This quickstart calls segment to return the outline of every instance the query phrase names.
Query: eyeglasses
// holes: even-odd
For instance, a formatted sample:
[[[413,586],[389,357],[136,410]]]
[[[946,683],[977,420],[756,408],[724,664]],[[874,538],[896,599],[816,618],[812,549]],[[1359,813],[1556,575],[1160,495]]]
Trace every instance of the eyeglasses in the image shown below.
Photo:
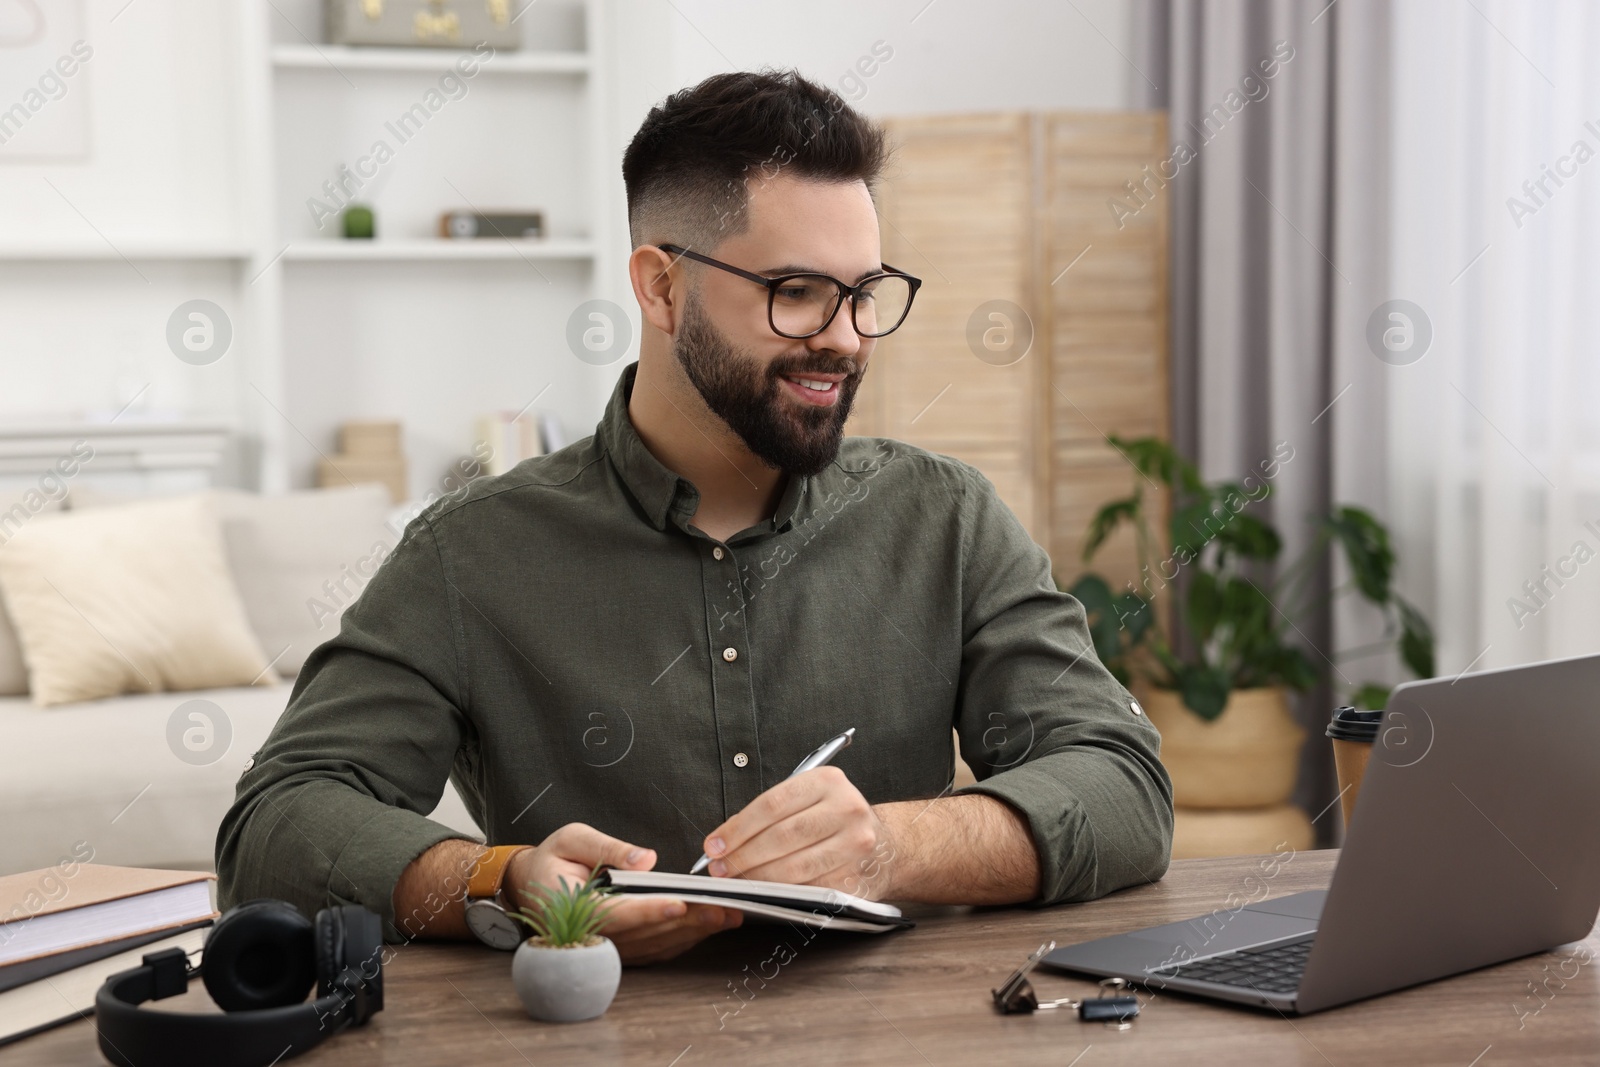
[[[800,273],[771,278],[742,269],[673,244],[659,244],[661,250],[724,270],[764,286],[768,291],[768,321],[774,332],[789,339],[804,339],[818,335],[829,326],[847,297],[850,301],[852,326],[861,337],[883,337],[900,326],[906,317],[922,280],[884,264],[885,271],[865,278],[853,286],[823,273]]]

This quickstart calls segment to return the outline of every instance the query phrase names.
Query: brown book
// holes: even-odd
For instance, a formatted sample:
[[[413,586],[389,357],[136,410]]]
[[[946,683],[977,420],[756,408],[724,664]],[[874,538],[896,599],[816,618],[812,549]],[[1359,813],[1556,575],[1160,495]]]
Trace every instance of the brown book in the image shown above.
[[[0,878],[0,968],[60,953],[164,930],[174,930],[219,916],[211,904],[210,884],[216,877],[213,873],[120,867],[92,864],[69,864]]]

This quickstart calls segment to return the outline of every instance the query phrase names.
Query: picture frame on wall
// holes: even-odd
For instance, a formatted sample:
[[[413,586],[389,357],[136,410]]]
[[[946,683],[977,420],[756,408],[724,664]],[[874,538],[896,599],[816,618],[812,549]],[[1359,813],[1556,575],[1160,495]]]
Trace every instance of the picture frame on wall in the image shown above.
[[[84,0],[9,0],[0,6],[0,161],[80,161],[90,155],[90,70],[95,50],[88,37]]]

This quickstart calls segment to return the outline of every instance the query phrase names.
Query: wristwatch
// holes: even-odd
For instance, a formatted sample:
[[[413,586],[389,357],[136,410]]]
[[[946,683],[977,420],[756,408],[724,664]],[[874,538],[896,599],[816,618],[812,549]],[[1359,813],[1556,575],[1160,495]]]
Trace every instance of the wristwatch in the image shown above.
[[[479,857],[474,871],[469,880],[464,914],[467,926],[480,941],[493,948],[504,951],[514,950],[530,934],[523,925],[509,913],[504,901],[503,884],[506,871],[513,856],[534,846],[528,845],[493,846]]]

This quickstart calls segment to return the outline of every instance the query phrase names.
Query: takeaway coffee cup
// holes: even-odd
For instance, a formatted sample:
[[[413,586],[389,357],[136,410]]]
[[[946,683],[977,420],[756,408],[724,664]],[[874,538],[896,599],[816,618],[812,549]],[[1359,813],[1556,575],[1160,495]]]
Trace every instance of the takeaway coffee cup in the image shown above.
[[[1346,828],[1350,823],[1358,793],[1384,713],[1379,710],[1358,710],[1350,706],[1336,707],[1325,734],[1332,740],[1337,775],[1341,791],[1341,805]]]

